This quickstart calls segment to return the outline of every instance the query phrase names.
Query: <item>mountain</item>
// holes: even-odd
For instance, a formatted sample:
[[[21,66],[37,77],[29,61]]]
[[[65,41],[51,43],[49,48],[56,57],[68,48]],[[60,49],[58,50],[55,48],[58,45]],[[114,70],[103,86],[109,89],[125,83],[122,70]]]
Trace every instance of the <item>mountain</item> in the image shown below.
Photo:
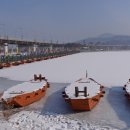
[[[106,34],[103,34],[97,37],[89,38],[78,41],[77,43],[86,44],[91,44],[89,43],[104,45],[123,45],[128,46],[129,45],[130,47],[130,36],[126,35],[115,35],[108,33],[104,33]]]
[[[97,37],[103,38],[107,38],[115,36],[114,34],[109,33],[105,33],[100,35]]]

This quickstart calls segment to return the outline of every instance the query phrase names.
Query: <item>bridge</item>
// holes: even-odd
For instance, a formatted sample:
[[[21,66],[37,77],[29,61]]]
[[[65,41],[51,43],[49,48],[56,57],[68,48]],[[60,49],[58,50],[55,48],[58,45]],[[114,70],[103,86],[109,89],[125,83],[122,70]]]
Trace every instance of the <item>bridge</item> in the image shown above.
[[[12,44],[16,44],[20,46],[25,45],[32,45],[36,44],[39,45],[48,45],[52,43],[46,43],[35,41],[31,41],[27,40],[29,41],[25,40],[21,40],[11,39],[0,39],[0,45],[3,45],[5,43]]]

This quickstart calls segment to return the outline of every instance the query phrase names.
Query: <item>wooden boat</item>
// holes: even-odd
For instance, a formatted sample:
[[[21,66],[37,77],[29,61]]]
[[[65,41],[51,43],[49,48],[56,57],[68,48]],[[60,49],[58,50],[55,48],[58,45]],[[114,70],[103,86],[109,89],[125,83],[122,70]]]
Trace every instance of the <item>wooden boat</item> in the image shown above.
[[[125,91],[125,95],[130,101],[130,78],[127,83],[124,85],[123,90]]]
[[[32,63],[34,61],[31,59],[26,59],[28,60],[24,60],[24,63]]]
[[[48,60],[49,58],[48,57],[44,57],[43,60]]]
[[[42,59],[41,58],[37,58],[36,61],[41,61]]]
[[[93,109],[99,101],[102,96],[103,98],[103,96],[105,92],[104,90],[103,92],[103,88],[104,88],[101,84],[97,83],[94,79],[90,78],[82,78],[80,79],[66,87],[64,92],[62,94],[63,97],[66,102],[69,103],[73,110],[75,110],[88,111]]]
[[[3,67],[10,67],[12,65],[9,63],[3,63]]]
[[[33,58],[32,60],[33,62],[37,61],[37,58]]]
[[[20,65],[20,64],[24,64],[24,61],[22,60],[17,61],[17,64]]]
[[[19,61],[14,61],[16,62],[12,62],[11,65],[14,66],[18,66],[20,64]]]
[[[27,82],[25,82],[21,84],[19,84],[10,88],[4,92],[1,98],[1,101],[5,107],[5,108],[9,108],[22,107],[26,106],[34,102],[39,100],[45,95],[46,91],[49,86],[49,84],[45,78],[40,75],[39,76],[38,78],[37,75],[34,75],[34,79]]]
[[[2,63],[1,65],[0,63],[0,69],[4,68],[3,67]]]

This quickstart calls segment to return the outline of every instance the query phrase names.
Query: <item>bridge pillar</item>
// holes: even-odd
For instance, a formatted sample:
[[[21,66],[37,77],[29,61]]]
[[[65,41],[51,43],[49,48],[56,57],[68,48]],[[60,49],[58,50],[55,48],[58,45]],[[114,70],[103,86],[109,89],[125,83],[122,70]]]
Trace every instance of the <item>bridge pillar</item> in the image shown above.
[[[37,47],[37,45],[35,43],[33,46],[33,51],[35,54]]]
[[[19,54],[19,49],[17,44],[16,49],[16,54]]]
[[[8,43],[4,43],[4,54],[7,55],[8,55]]]

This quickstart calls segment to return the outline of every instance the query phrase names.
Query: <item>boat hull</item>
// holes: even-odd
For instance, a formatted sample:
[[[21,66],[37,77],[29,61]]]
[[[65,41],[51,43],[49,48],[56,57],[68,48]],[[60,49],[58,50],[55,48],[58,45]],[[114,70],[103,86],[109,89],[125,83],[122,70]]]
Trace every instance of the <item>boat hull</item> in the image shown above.
[[[3,67],[10,67],[12,65],[9,63],[5,63],[4,62]]]
[[[124,85],[123,90],[125,91],[125,95],[128,99],[129,101],[130,99],[130,93],[128,92],[127,91],[127,87],[128,83]]]
[[[7,100],[5,102],[4,98],[3,101],[5,108],[10,108],[19,107],[23,107],[33,103],[34,102],[38,101],[39,100],[43,97],[45,96],[47,88],[49,87],[49,86],[48,82],[44,87],[43,85],[43,88],[36,91],[33,91],[33,92],[20,95],[10,98]]]
[[[124,92],[125,90],[125,95],[128,99],[129,101],[130,99],[130,94],[126,91],[126,87],[123,87]]]
[[[67,98],[69,99],[65,98],[65,101],[69,103],[73,110],[88,111],[92,110],[97,104],[100,100],[101,97],[103,97],[103,94],[101,93],[91,98],[81,99],[71,99]]]
[[[1,65],[0,63],[0,69],[4,68],[3,67],[2,63]]]
[[[19,62],[12,62],[11,65],[14,66],[18,66],[19,64]]]

